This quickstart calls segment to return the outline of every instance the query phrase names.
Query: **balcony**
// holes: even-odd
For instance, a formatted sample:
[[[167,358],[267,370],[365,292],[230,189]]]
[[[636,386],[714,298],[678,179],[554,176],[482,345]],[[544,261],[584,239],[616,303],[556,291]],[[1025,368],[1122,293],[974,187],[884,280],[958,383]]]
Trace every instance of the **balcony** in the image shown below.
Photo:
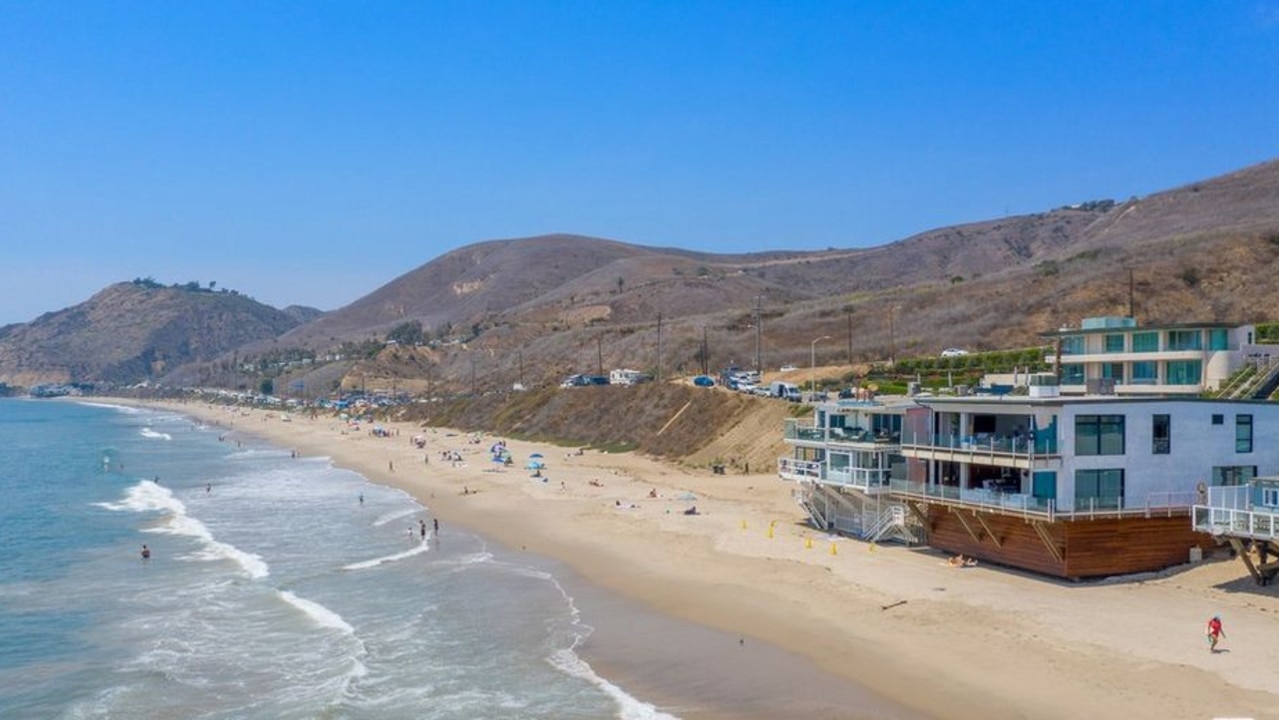
[[[1056,437],[1042,437],[1032,441],[1026,437],[985,435],[942,435],[920,436],[912,435],[904,437],[901,447],[902,456],[915,458],[942,461],[972,463],[995,466],[1026,469],[1047,469],[1055,467],[1060,463]]]
[[[782,457],[778,459],[778,474],[784,479],[796,482],[819,482],[824,484],[852,488],[871,495],[890,491],[890,470],[885,468],[860,468],[854,467],[830,468],[820,461],[799,460],[794,458]]]
[[[1248,485],[1208,488],[1208,498],[1200,497],[1193,510],[1193,526],[1195,530],[1218,536],[1222,535],[1279,541],[1279,507],[1257,506],[1252,503],[1253,486]]]
[[[825,429],[788,419],[784,425],[783,440],[818,443],[822,444],[873,445],[879,448],[896,445],[900,439],[899,435],[875,434],[862,428],[853,428],[833,427]]]
[[[1194,501],[1195,492],[1156,492],[1147,494],[1144,498],[1132,500],[1119,496],[1069,499],[1038,498],[1032,495],[974,488],[970,489],[910,481],[892,480],[890,488],[894,496],[1005,514],[1033,517],[1049,521],[1083,519],[1102,517],[1171,516],[1186,514]]]

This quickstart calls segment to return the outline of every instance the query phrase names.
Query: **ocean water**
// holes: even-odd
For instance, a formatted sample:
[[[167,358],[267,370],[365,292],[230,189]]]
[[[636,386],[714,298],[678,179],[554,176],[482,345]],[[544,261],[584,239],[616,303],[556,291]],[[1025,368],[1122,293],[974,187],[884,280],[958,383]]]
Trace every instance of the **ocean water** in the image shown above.
[[[418,718],[621,718],[625,720],[671,717],[599,676],[574,652],[591,631],[552,572],[526,557],[505,557],[478,537],[443,525],[435,537],[430,512],[408,496],[314,458],[294,459],[286,450],[229,440],[181,415],[85,403],[0,399],[0,714],[1,718]]]

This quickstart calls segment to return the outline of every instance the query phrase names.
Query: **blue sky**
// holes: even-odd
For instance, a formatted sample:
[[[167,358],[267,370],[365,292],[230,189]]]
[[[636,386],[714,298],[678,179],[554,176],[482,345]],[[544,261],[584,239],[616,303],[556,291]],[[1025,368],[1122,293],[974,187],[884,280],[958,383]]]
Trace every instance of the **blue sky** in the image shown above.
[[[1279,149],[1279,2],[700,2],[23,2],[0,0],[0,314],[0,325],[80,302],[111,282],[149,276],[162,282],[213,281],[278,306],[297,303],[333,310],[451,249],[488,239],[570,231],[642,244],[725,252],[881,245],[938,226],[1043,210],[1087,199],[1143,195],[1271,159]]]

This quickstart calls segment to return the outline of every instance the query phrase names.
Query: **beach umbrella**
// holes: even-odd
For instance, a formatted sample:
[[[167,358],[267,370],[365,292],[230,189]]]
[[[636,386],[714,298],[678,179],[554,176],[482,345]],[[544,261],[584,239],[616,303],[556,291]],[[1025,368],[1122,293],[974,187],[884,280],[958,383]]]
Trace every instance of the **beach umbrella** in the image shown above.
[[[685,492],[679,496],[677,499],[687,501],[692,500],[696,500],[697,496],[691,492]]]
[[[528,456],[532,459],[536,459],[543,458],[543,454],[539,453],[533,453]]]

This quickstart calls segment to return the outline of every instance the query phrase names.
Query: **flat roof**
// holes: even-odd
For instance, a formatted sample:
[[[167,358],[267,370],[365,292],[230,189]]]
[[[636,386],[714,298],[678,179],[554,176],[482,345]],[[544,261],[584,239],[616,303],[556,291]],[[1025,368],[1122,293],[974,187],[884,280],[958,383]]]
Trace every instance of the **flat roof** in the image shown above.
[[[1234,329],[1247,326],[1233,323],[1217,322],[1198,322],[1196,323],[1178,323],[1147,325],[1141,325],[1126,327],[1112,327],[1084,329],[1080,327],[1070,328],[1061,328],[1049,331],[1041,331],[1039,336],[1047,338],[1071,335],[1092,334],[1111,334],[1129,332],[1190,329]]]

